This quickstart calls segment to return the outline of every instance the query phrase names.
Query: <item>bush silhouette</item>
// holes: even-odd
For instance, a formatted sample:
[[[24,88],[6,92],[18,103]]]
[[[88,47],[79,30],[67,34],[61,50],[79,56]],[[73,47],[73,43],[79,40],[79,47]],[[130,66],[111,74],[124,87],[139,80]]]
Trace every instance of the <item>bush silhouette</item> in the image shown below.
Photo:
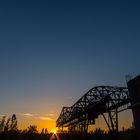
[[[35,125],[30,125],[28,128],[28,133],[30,133],[34,134],[38,133],[37,126]]]

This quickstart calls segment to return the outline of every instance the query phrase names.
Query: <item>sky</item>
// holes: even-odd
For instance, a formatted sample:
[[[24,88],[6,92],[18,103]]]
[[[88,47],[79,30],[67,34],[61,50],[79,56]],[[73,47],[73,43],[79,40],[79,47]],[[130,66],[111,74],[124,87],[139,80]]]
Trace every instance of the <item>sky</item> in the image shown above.
[[[0,116],[4,115],[8,116],[16,113],[18,120],[18,126],[23,129],[32,124],[37,125],[39,129],[46,127],[50,130],[55,129],[55,122],[59,115],[63,106],[70,106],[75,103],[78,99],[92,87],[102,85],[107,85],[126,86],[126,81],[125,76],[130,75],[135,76],[139,74],[140,70],[140,54],[140,4],[138,1],[122,0],[116,0],[112,1],[106,0],[69,0],[65,1],[59,0],[55,0],[51,1],[47,0],[2,0],[0,3]]]

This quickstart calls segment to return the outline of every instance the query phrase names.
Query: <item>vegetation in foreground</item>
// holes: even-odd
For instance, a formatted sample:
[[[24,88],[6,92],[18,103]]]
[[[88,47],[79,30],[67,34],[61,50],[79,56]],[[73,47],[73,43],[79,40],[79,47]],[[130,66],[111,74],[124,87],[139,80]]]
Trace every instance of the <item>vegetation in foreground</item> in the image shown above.
[[[33,125],[30,125],[27,129],[23,130],[19,130],[17,127],[17,124],[16,115],[11,116],[13,117],[7,119],[7,121],[6,122],[5,115],[0,122],[0,140],[80,140],[84,139],[89,140],[132,140],[136,139],[135,136],[135,130],[133,127],[129,129],[121,131],[117,133],[107,133],[100,129],[97,129],[93,132],[91,132],[86,135],[82,134],[77,132],[78,133],[59,132],[55,134],[53,133],[48,133],[47,128],[45,129],[43,128],[40,134],[39,131],[38,133],[37,126]]]
[[[3,132],[0,133],[0,140],[58,140],[80,140],[84,139],[91,140],[132,140],[136,139],[134,130],[130,129],[128,129],[123,132],[119,132],[118,134],[108,133],[101,133],[101,131],[96,132],[92,133],[88,133],[86,137],[82,134],[78,133],[60,133],[52,134],[54,133],[38,133],[35,128],[34,126],[30,126],[27,131],[20,131],[18,130]]]

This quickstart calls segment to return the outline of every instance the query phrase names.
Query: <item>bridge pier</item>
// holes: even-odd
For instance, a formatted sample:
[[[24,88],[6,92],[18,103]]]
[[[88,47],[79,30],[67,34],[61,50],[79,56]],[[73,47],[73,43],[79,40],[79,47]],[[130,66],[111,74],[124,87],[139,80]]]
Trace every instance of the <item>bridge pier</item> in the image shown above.
[[[109,110],[108,113],[108,118],[104,115],[106,114],[102,114],[105,121],[107,125],[110,132],[118,132],[118,108],[117,108],[113,110]]]

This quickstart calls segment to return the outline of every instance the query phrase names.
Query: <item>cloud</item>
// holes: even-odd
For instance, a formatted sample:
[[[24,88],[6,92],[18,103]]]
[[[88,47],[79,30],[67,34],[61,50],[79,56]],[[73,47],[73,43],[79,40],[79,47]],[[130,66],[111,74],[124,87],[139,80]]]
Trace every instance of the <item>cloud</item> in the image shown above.
[[[45,114],[46,116],[50,116],[51,117],[56,115],[53,113],[48,113],[50,114]]]
[[[25,117],[29,117],[27,118],[32,117],[34,116],[34,114],[28,113],[27,113],[19,113],[17,114]]]
[[[31,118],[43,120],[49,121],[53,121],[53,119],[51,117],[55,115],[53,113],[47,114],[41,116],[38,114],[24,113],[16,113],[19,115],[27,118]]]
[[[44,120],[52,121],[53,119],[49,117],[41,116],[43,117],[38,117],[39,119]]]

